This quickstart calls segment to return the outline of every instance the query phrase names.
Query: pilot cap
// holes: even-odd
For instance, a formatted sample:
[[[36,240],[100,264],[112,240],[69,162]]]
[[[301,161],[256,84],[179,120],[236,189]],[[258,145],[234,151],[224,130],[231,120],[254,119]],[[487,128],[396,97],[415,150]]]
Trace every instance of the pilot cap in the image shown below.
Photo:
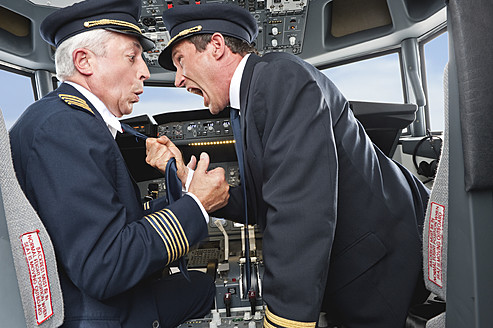
[[[40,32],[43,39],[50,44],[57,47],[65,40],[75,35],[88,31],[96,29],[102,29],[134,36],[138,38],[144,50],[147,51],[151,49],[155,46],[154,42],[143,35],[137,23],[140,16],[141,6],[141,0],[86,0],[58,10],[46,17],[41,24],[40,28]]]
[[[252,44],[258,34],[258,27],[256,21],[248,11],[237,5],[232,4],[210,3],[195,5],[180,5],[164,11],[163,16],[163,20],[166,27],[170,34],[170,40],[162,52],[159,57],[159,64],[166,69],[176,71],[171,58],[173,45],[185,38],[199,34],[212,34],[218,32],[226,36],[234,37]]]

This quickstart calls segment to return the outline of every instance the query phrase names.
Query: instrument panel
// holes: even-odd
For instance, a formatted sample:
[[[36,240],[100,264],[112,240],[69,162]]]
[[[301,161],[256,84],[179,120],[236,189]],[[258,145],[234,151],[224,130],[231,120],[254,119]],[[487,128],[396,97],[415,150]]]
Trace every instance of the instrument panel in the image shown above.
[[[209,3],[216,2],[228,3],[240,6],[249,10],[257,22],[259,29],[259,34],[256,41],[256,49],[261,54],[269,52],[287,52],[298,55],[302,53],[308,6],[308,0],[226,0],[224,1],[208,1]],[[149,66],[159,67],[158,60],[159,55],[168,43],[170,37],[162,19],[163,12],[172,8],[176,5],[199,5],[206,2],[203,0],[199,0],[192,3],[181,1],[149,0],[142,0],[142,7],[141,18],[139,22],[140,27],[143,34],[150,38],[156,43],[156,48],[143,54]]]

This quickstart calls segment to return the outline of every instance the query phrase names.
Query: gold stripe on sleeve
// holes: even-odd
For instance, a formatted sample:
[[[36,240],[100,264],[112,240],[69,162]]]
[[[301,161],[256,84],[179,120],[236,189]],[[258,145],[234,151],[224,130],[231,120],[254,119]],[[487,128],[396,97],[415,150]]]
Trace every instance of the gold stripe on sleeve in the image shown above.
[[[167,237],[168,235],[168,240],[172,247],[174,251],[173,261],[180,257],[181,255],[182,250],[181,246],[177,242],[177,238],[176,234],[171,231],[169,225],[169,219],[164,215],[165,214],[161,211],[153,213],[159,217],[163,227],[165,230]]]
[[[189,243],[185,233],[179,221],[171,210],[167,209],[164,209],[164,211],[170,218],[171,223],[180,236],[180,241],[181,239],[184,249],[184,254],[182,254],[182,256],[188,253],[189,251]]]
[[[277,328],[271,324],[270,323],[266,318],[264,318],[263,325],[263,327],[270,328]]]
[[[173,257],[175,256],[175,253],[169,242],[165,232],[163,229],[162,225],[158,222],[159,218],[158,218],[153,214],[149,214],[151,215],[146,216],[146,218],[151,224],[156,231],[160,236],[163,241],[163,243],[165,246],[167,252],[167,256],[168,260],[166,264],[167,265],[173,261]]]
[[[266,307],[265,318],[269,321],[276,325],[283,327],[298,328],[311,328],[316,326],[316,322],[304,322],[291,320],[280,317],[276,315],[271,312],[270,311],[268,307]]]

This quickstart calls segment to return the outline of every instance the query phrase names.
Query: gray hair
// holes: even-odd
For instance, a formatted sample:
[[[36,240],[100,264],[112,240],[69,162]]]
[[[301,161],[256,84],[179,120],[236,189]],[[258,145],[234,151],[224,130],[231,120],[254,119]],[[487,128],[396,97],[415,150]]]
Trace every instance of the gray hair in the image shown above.
[[[106,44],[111,39],[113,32],[102,29],[96,29],[90,31],[84,32],[71,37],[63,42],[56,50],[55,55],[55,66],[58,80],[62,82],[73,76],[77,72],[72,57],[74,51],[79,48],[83,48],[91,51],[97,56],[106,56]]]

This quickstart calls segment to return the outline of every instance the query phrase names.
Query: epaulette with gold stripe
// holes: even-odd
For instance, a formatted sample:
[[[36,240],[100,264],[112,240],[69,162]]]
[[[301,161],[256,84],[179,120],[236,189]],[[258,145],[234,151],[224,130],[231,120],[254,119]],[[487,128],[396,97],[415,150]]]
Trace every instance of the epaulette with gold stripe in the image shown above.
[[[143,205],[144,211],[147,210],[151,209],[150,208],[150,202],[148,201],[149,202],[145,202]]]
[[[269,328],[277,327],[296,328],[313,328],[316,326],[316,322],[304,322],[287,319],[278,316],[274,314],[270,311],[268,307],[266,307],[264,322],[263,326]]]
[[[72,107],[76,108],[77,109],[81,109],[91,113],[93,115],[95,115],[93,111],[87,103],[86,101],[76,96],[71,95],[67,94],[59,94],[59,97],[65,102]]]
[[[168,260],[166,264],[167,265],[185,255],[189,252],[189,243],[185,233],[180,223],[172,211],[168,209],[164,209],[150,214],[145,217],[162,239],[166,249],[168,256],[167,255]]]

